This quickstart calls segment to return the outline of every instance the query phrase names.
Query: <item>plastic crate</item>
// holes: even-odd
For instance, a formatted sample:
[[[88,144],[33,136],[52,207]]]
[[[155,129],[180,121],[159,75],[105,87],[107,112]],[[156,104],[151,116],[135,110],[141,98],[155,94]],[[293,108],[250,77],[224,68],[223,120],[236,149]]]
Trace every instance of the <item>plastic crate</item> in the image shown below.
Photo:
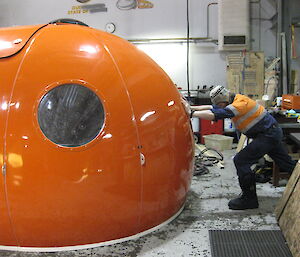
[[[219,151],[232,149],[233,137],[226,136],[217,134],[210,134],[212,135],[207,135],[203,136],[204,138],[205,146],[208,148],[214,149]]]

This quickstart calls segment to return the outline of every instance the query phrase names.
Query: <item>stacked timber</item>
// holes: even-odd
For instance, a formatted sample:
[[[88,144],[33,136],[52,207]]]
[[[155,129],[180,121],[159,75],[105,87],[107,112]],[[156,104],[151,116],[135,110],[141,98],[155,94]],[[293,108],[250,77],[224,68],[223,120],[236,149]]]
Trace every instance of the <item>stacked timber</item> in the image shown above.
[[[289,180],[285,190],[282,197],[279,202],[275,210],[275,214],[280,227],[284,235],[290,249],[294,257],[300,257],[300,196],[300,160],[299,160]]]

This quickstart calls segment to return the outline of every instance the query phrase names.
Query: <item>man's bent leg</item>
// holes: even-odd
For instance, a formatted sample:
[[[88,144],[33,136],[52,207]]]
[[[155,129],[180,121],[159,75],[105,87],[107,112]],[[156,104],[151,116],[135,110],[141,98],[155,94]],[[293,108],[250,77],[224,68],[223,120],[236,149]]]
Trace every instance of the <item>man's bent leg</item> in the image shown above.
[[[229,209],[238,210],[251,209],[258,208],[259,205],[258,202],[256,191],[255,177],[254,174],[248,174],[240,178],[239,176],[239,183],[242,190],[242,194],[238,197],[229,201],[228,205]]]
[[[230,209],[239,210],[258,208],[259,205],[256,193],[255,175],[253,171],[251,170],[251,166],[255,163],[269,151],[272,147],[272,142],[268,138],[260,137],[251,142],[251,143],[234,156],[234,162],[237,172],[239,179],[239,183],[242,190],[242,193],[240,197],[233,199],[229,201],[228,205]]]

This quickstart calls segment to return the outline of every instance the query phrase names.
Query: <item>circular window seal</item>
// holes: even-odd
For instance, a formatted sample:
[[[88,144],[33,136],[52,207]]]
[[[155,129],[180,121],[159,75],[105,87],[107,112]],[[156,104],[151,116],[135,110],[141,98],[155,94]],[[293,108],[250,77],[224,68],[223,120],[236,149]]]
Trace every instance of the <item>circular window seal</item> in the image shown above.
[[[37,111],[37,120],[38,126],[44,137],[53,143],[57,147],[62,147],[68,149],[77,149],[82,147],[86,147],[99,136],[105,125],[105,111],[101,100],[94,90],[80,82],[68,81],[68,82],[52,84],[42,96],[38,102]]]

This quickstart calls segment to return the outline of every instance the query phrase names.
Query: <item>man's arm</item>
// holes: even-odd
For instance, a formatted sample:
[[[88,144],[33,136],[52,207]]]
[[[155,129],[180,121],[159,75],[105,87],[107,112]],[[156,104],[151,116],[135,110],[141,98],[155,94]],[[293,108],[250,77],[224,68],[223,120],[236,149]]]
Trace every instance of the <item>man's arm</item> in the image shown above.
[[[211,105],[190,106],[188,102],[185,99],[181,98],[181,101],[187,113],[190,117],[196,117],[208,120],[215,120],[215,116],[211,109],[213,109],[213,106]]]
[[[199,111],[194,111],[192,116],[195,117],[196,117],[207,120],[215,120],[215,116],[213,112],[210,110],[203,110]]]
[[[210,110],[214,107],[211,105],[201,105],[199,106],[190,106],[191,110],[196,111]]]

